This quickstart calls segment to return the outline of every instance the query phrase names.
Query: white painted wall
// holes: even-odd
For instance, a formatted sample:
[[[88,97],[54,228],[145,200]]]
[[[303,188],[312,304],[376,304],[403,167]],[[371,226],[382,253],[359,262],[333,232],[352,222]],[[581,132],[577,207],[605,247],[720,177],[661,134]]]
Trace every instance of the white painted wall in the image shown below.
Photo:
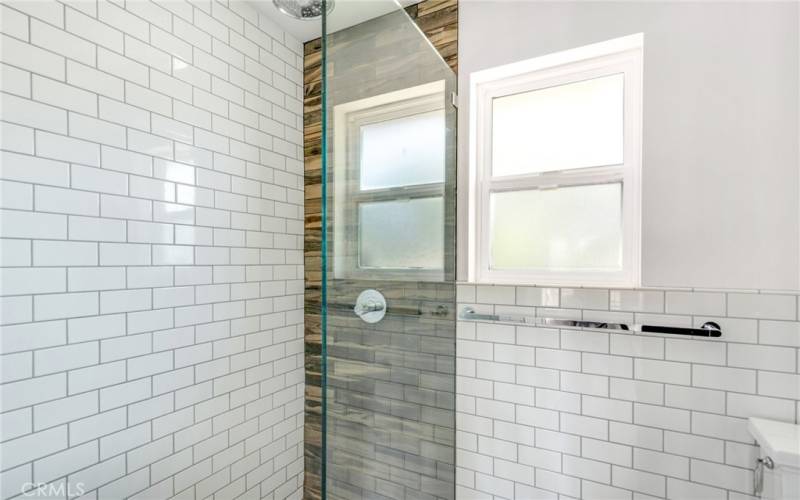
[[[502,2],[470,1],[460,3],[459,18],[459,166],[464,170],[468,157],[469,76],[471,72],[643,31],[644,35],[643,252],[643,286],[713,287],[756,289],[800,289],[800,167],[798,111],[799,62],[797,2]]]
[[[0,233],[1,377],[0,467],[3,500],[43,482],[56,488],[36,495],[59,499],[85,492],[92,498],[233,498],[300,498],[303,478],[302,143],[302,45],[243,2],[23,0],[2,3],[2,143]]]

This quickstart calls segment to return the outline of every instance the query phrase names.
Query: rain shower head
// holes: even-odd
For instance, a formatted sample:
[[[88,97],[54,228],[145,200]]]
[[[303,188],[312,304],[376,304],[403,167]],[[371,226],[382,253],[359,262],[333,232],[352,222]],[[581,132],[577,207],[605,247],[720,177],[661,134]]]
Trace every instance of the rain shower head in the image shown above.
[[[283,13],[296,19],[303,20],[312,20],[317,19],[322,15],[323,5],[323,0],[273,0],[274,5]],[[326,5],[328,15],[334,7],[334,0],[325,0],[324,3]]]

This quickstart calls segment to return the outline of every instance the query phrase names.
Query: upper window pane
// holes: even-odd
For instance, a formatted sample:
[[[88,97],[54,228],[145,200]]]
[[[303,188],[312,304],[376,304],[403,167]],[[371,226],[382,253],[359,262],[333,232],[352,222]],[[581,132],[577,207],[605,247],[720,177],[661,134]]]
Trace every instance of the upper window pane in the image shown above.
[[[623,95],[624,75],[616,74],[497,98],[493,99],[492,136],[492,176],[505,176],[618,164],[623,162]]]
[[[544,269],[554,271],[596,270],[613,271],[620,270],[622,265],[622,185],[618,183],[580,186],[543,190],[529,190],[491,193],[491,265],[493,269]]]
[[[364,190],[386,188],[433,183],[444,182],[445,141],[446,130],[444,110],[433,111],[365,125],[361,127],[360,176],[360,187]]]

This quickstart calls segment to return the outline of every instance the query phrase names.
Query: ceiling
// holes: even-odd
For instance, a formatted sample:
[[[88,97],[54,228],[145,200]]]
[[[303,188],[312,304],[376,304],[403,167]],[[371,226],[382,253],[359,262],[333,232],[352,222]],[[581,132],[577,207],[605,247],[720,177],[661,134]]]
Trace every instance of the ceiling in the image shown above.
[[[327,32],[334,32],[363,22],[388,13],[397,10],[400,5],[404,6],[412,4],[419,0],[335,0],[334,8],[327,20],[329,27]],[[321,36],[321,19],[303,21],[295,19],[280,12],[271,0],[250,0],[251,4],[271,19],[285,31],[301,42],[305,42]]]

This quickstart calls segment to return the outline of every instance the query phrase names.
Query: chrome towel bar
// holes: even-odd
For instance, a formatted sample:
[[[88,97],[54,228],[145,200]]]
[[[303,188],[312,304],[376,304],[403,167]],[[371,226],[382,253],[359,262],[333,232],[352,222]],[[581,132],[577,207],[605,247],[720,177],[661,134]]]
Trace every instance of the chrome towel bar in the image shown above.
[[[473,321],[488,321],[521,324],[534,326],[604,329],[619,331],[646,333],[655,333],[709,337],[721,337],[722,333],[719,324],[710,321],[703,324],[700,328],[696,328],[635,324],[613,323],[597,321],[525,316],[498,314],[489,314],[477,313],[471,306],[464,306],[459,315],[459,319]]]

